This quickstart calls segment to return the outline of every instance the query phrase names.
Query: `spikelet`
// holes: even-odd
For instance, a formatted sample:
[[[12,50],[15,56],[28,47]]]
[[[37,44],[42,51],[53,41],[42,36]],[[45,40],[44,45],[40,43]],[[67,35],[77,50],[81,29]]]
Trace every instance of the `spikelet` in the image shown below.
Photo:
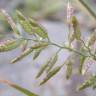
[[[36,77],[37,78],[39,78],[44,72],[47,68],[50,62],[50,60],[53,58],[51,58],[42,66],[41,67]]]
[[[16,84],[11,83],[11,84],[8,85],[23,93],[28,96],[38,96],[38,95],[28,90],[27,89],[20,86]]]
[[[70,61],[69,60],[67,64],[66,77],[67,79],[71,79],[70,78],[72,74],[72,64],[74,64]]]
[[[32,27],[37,35],[43,38],[47,38],[48,36],[47,32],[45,28],[39,24],[34,20],[31,18],[30,17],[29,21]],[[35,28],[35,29],[34,30],[34,28]]]
[[[56,54],[57,55],[53,56],[52,60],[51,60],[49,65],[47,69],[47,73],[48,72],[53,68],[56,63],[58,59],[58,55]]]
[[[15,33],[18,35],[20,35],[20,32],[19,32],[15,23],[11,17],[12,16],[8,16],[10,15],[3,9],[1,9],[1,12],[2,14],[10,25],[12,29],[14,32]]]
[[[82,71],[84,63],[86,59],[86,57],[82,56],[80,58],[80,64],[79,69],[79,73],[82,74]]]
[[[90,46],[94,45],[94,44],[96,41],[96,32],[93,32],[88,41],[88,46]]]
[[[96,76],[92,76],[92,77],[83,83],[78,89],[78,90],[82,90],[89,87],[93,86],[96,81]]]
[[[6,40],[0,43],[0,52],[4,52],[12,50],[18,47],[22,44],[23,41],[24,43],[24,40],[20,39],[16,40]]]
[[[62,67],[63,66],[59,66],[55,67],[52,71],[50,71],[40,84],[41,85],[45,84],[46,82],[59,72]]]
[[[35,49],[39,49],[37,48],[48,46],[48,43],[42,42],[44,43],[34,44],[36,45],[29,47],[31,48],[28,48],[24,51],[21,53],[22,54],[12,60],[11,63],[15,63],[21,60],[28,55]]]
[[[32,52],[34,50],[32,48],[28,48],[24,51],[17,57],[12,60],[11,63],[15,63],[21,60]]]
[[[35,51],[33,58],[34,60],[39,56],[41,52],[44,48],[40,48],[36,50]]]
[[[25,18],[23,14],[19,11],[15,11],[17,12],[18,20],[21,25],[28,34],[32,35],[33,33],[31,25],[27,19],[28,18]]]
[[[32,46],[32,49],[38,49],[39,48],[48,46],[48,42],[41,42]]]
[[[13,83],[6,80],[0,80],[0,83],[2,83],[6,84],[11,87],[24,94],[27,96],[38,96],[38,95],[28,90],[27,89],[22,87],[18,85]]]
[[[81,38],[81,33],[79,24],[77,18],[74,16],[71,17],[71,22],[73,27],[74,33],[75,38],[78,40],[82,39]]]
[[[29,23],[30,21],[31,26],[35,28],[39,26],[39,24],[34,20],[35,19],[29,18]]]

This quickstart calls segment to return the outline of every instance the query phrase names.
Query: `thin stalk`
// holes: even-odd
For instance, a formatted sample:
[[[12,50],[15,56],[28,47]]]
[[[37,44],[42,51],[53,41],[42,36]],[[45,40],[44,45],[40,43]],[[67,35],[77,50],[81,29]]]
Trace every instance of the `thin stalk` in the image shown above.
[[[92,10],[84,1],[85,0],[75,0],[80,4],[81,4],[92,17],[96,20],[96,15]]]
[[[74,52],[78,54],[86,57],[91,57],[89,56],[84,54],[72,48],[65,46],[61,46],[55,43],[49,43],[49,45],[51,45],[59,47],[59,48],[68,50]]]
[[[85,42],[83,40],[79,40],[83,43],[84,46],[88,51],[90,55],[94,57],[94,54],[93,54],[88,46],[86,46]]]
[[[60,48],[58,52],[62,50],[63,49],[64,49],[74,52],[78,54],[86,57],[91,57],[89,56],[84,54],[74,49],[67,46],[62,46],[57,44],[50,41],[49,40],[48,45],[52,45],[57,47]],[[27,40],[31,40],[35,42],[39,42],[39,40],[36,40],[28,38],[21,38]]]

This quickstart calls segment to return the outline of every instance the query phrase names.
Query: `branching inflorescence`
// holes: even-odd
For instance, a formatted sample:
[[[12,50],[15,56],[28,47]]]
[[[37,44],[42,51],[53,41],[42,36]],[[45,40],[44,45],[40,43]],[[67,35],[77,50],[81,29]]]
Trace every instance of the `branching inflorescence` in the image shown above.
[[[80,28],[79,23],[76,17],[70,12],[69,13],[70,16],[68,16],[69,34],[69,43],[64,45],[60,45],[55,43],[51,41],[48,35],[48,33],[44,27],[37,23],[34,19],[30,18],[26,18],[20,11],[16,11],[18,20],[18,22],[25,31],[27,34],[32,36],[32,38],[24,37],[18,29],[15,23],[12,18],[8,15],[5,10],[2,9],[0,12],[5,18],[8,22],[13,30],[14,34],[18,36],[15,37],[15,39],[5,40],[5,41],[0,43],[0,52],[5,52],[10,51],[19,47],[22,45],[23,45],[23,49],[24,49],[20,55],[15,58],[11,61],[12,64],[18,62],[31,53],[34,52],[33,60],[34,59],[35,59],[40,55],[41,51],[48,47],[49,46],[54,46],[59,48],[57,52],[42,66],[41,67],[36,77],[37,79],[41,77],[44,72],[46,72],[46,76],[40,83],[40,85],[42,85],[48,81],[51,78],[58,73],[65,64],[66,64],[67,68],[66,73],[66,77],[67,79],[71,78],[73,67],[74,59],[73,61],[74,54],[71,54],[67,59],[62,65],[58,66],[55,67],[56,63],[58,60],[58,55],[61,50],[67,50],[71,53],[75,53],[79,55],[80,55],[80,65],[78,69],[80,74],[84,73],[82,72],[84,64],[85,61],[90,58],[96,61],[96,49],[93,48],[93,47],[96,42],[96,32],[93,32],[92,34],[86,42],[82,39],[82,34]],[[81,90],[88,87],[93,86],[91,87],[96,88],[96,75],[94,76],[93,76],[82,85],[80,86],[79,90]],[[28,94],[28,90],[24,89],[23,89],[19,86],[17,86],[13,84],[9,83],[6,81],[7,84],[16,89],[24,93],[29,96],[38,96],[30,92]],[[79,51],[74,48],[72,43],[75,41],[77,41],[81,42],[81,47]],[[26,47],[25,49],[25,45],[29,42],[32,41],[33,43],[34,44],[29,47],[28,48]],[[74,12],[70,6],[70,4],[68,4],[68,11],[70,11],[70,7],[73,13]],[[1,80],[0,82],[5,83],[5,82]]]

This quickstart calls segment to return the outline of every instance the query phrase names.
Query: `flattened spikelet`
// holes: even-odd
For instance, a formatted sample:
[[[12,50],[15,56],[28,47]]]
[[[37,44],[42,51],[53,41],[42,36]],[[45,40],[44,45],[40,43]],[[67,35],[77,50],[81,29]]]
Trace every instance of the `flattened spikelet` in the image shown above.
[[[33,34],[32,28],[31,25],[27,19],[28,18],[25,18],[23,14],[19,11],[17,11],[18,20],[21,25],[27,33],[31,35],[32,34]]]
[[[86,59],[86,57],[82,56],[80,58],[80,62],[79,73],[82,74],[82,71],[84,63]]]
[[[11,17],[10,15],[9,17],[9,15],[6,11],[2,9],[1,12],[7,21],[10,25],[12,29],[14,32],[15,33],[18,35],[20,35],[20,33],[17,28],[15,23]]]
[[[74,35],[77,40],[80,40],[81,38],[81,33],[79,24],[77,18],[74,16],[72,16],[71,20],[74,32]]]
[[[33,49],[38,49],[39,48],[48,46],[48,43],[46,42],[41,42],[32,46]]]
[[[50,62],[50,61],[51,57],[43,66],[42,65],[36,77],[37,78],[39,78],[47,68]]]
[[[31,18],[30,17],[29,21],[36,34],[43,38],[47,38],[48,37],[47,30],[46,32],[45,28],[42,27],[44,26],[42,26],[35,21]],[[35,28],[35,29],[34,30],[34,28]]]
[[[66,77],[68,79],[71,77],[72,73],[72,62],[70,60],[67,64]]]
[[[94,44],[96,41],[96,32],[92,33],[92,34],[89,39],[88,42],[88,46],[94,45]]]
[[[52,59],[50,62],[49,67],[48,65],[47,72],[48,72],[53,68],[56,63],[58,59],[58,55],[56,54]]]
[[[35,52],[33,58],[34,60],[39,56],[41,52],[44,48],[42,48],[35,50]]]
[[[20,46],[24,40],[18,39],[20,40],[6,40],[2,42],[1,41],[0,48],[0,52],[4,52],[12,50]]]
[[[17,57],[12,60],[11,63],[15,63],[21,60],[32,52],[34,50],[32,48],[28,48],[24,51]]]
[[[89,87],[93,86],[96,81],[96,76],[92,76],[91,78],[86,81],[81,85],[80,86],[78,89],[78,90],[82,90]]]
[[[38,95],[28,90],[27,89],[20,86],[16,84],[10,82],[6,80],[0,80],[0,83],[2,83],[6,84],[11,87],[26,95],[27,96],[38,96]]]
[[[59,72],[62,67],[63,66],[59,66],[55,67],[52,71],[50,71],[40,84],[41,85],[45,84],[46,82]]]

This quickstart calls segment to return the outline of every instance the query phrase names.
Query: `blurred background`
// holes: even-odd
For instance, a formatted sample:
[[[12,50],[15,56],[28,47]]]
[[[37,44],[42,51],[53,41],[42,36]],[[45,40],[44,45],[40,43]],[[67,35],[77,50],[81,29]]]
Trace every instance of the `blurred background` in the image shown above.
[[[84,77],[78,76],[74,73],[72,78],[70,80],[66,80],[65,76],[66,66],[54,77],[50,80],[45,85],[41,86],[39,86],[39,81],[43,79],[41,78],[38,80],[35,79],[35,77],[41,65],[45,63],[48,58],[54,54],[57,50],[57,49],[53,47],[49,47],[41,53],[39,57],[34,61],[32,59],[32,54],[31,54],[21,61],[16,64],[10,64],[10,60],[19,55],[21,50],[20,49],[12,50],[14,51],[4,53],[0,53],[0,79],[5,79],[9,80],[26,88],[38,94],[40,94],[40,96],[96,96],[96,90],[91,90],[93,89],[89,88],[83,91],[79,92],[76,91],[77,86],[83,82],[84,81]],[[19,10],[27,17],[29,16],[33,18],[43,25],[46,28],[48,32],[48,34],[51,40],[56,43],[63,44],[66,40],[67,42],[68,29],[66,21],[67,9],[67,0],[0,0],[0,8],[2,8],[6,10],[15,20],[16,18],[16,12],[17,8]],[[90,17],[76,1],[77,0],[70,0],[75,10],[75,14],[77,17],[80,23],[81,31],[82,29],[82,34],[84,34],[85,38],[83,39],[85,39],[93,32],[96,27],[96,22],[94,21],[92,17]],[[8,38],[12,37],[12,31],[10,27],[7,22],[6,22],[2,16],[0,16],[0,40],[2,40],[2,38]],[[0,96],[25,96],[12,88],[5,86],[7,85],[0,84]],[[82,0],[87,3],[87,4],[96,15],[96,0]],[[63,51],[65,52],[60,52],[59,57],[57,64],[62,64],[69,54],[68,51]],[[95,69],[96,69],[96,65],[95,67],[92,67],[92,71],[96,72]],[[77,64],[76,67],[74,64],[75,68],[77,68]]]

